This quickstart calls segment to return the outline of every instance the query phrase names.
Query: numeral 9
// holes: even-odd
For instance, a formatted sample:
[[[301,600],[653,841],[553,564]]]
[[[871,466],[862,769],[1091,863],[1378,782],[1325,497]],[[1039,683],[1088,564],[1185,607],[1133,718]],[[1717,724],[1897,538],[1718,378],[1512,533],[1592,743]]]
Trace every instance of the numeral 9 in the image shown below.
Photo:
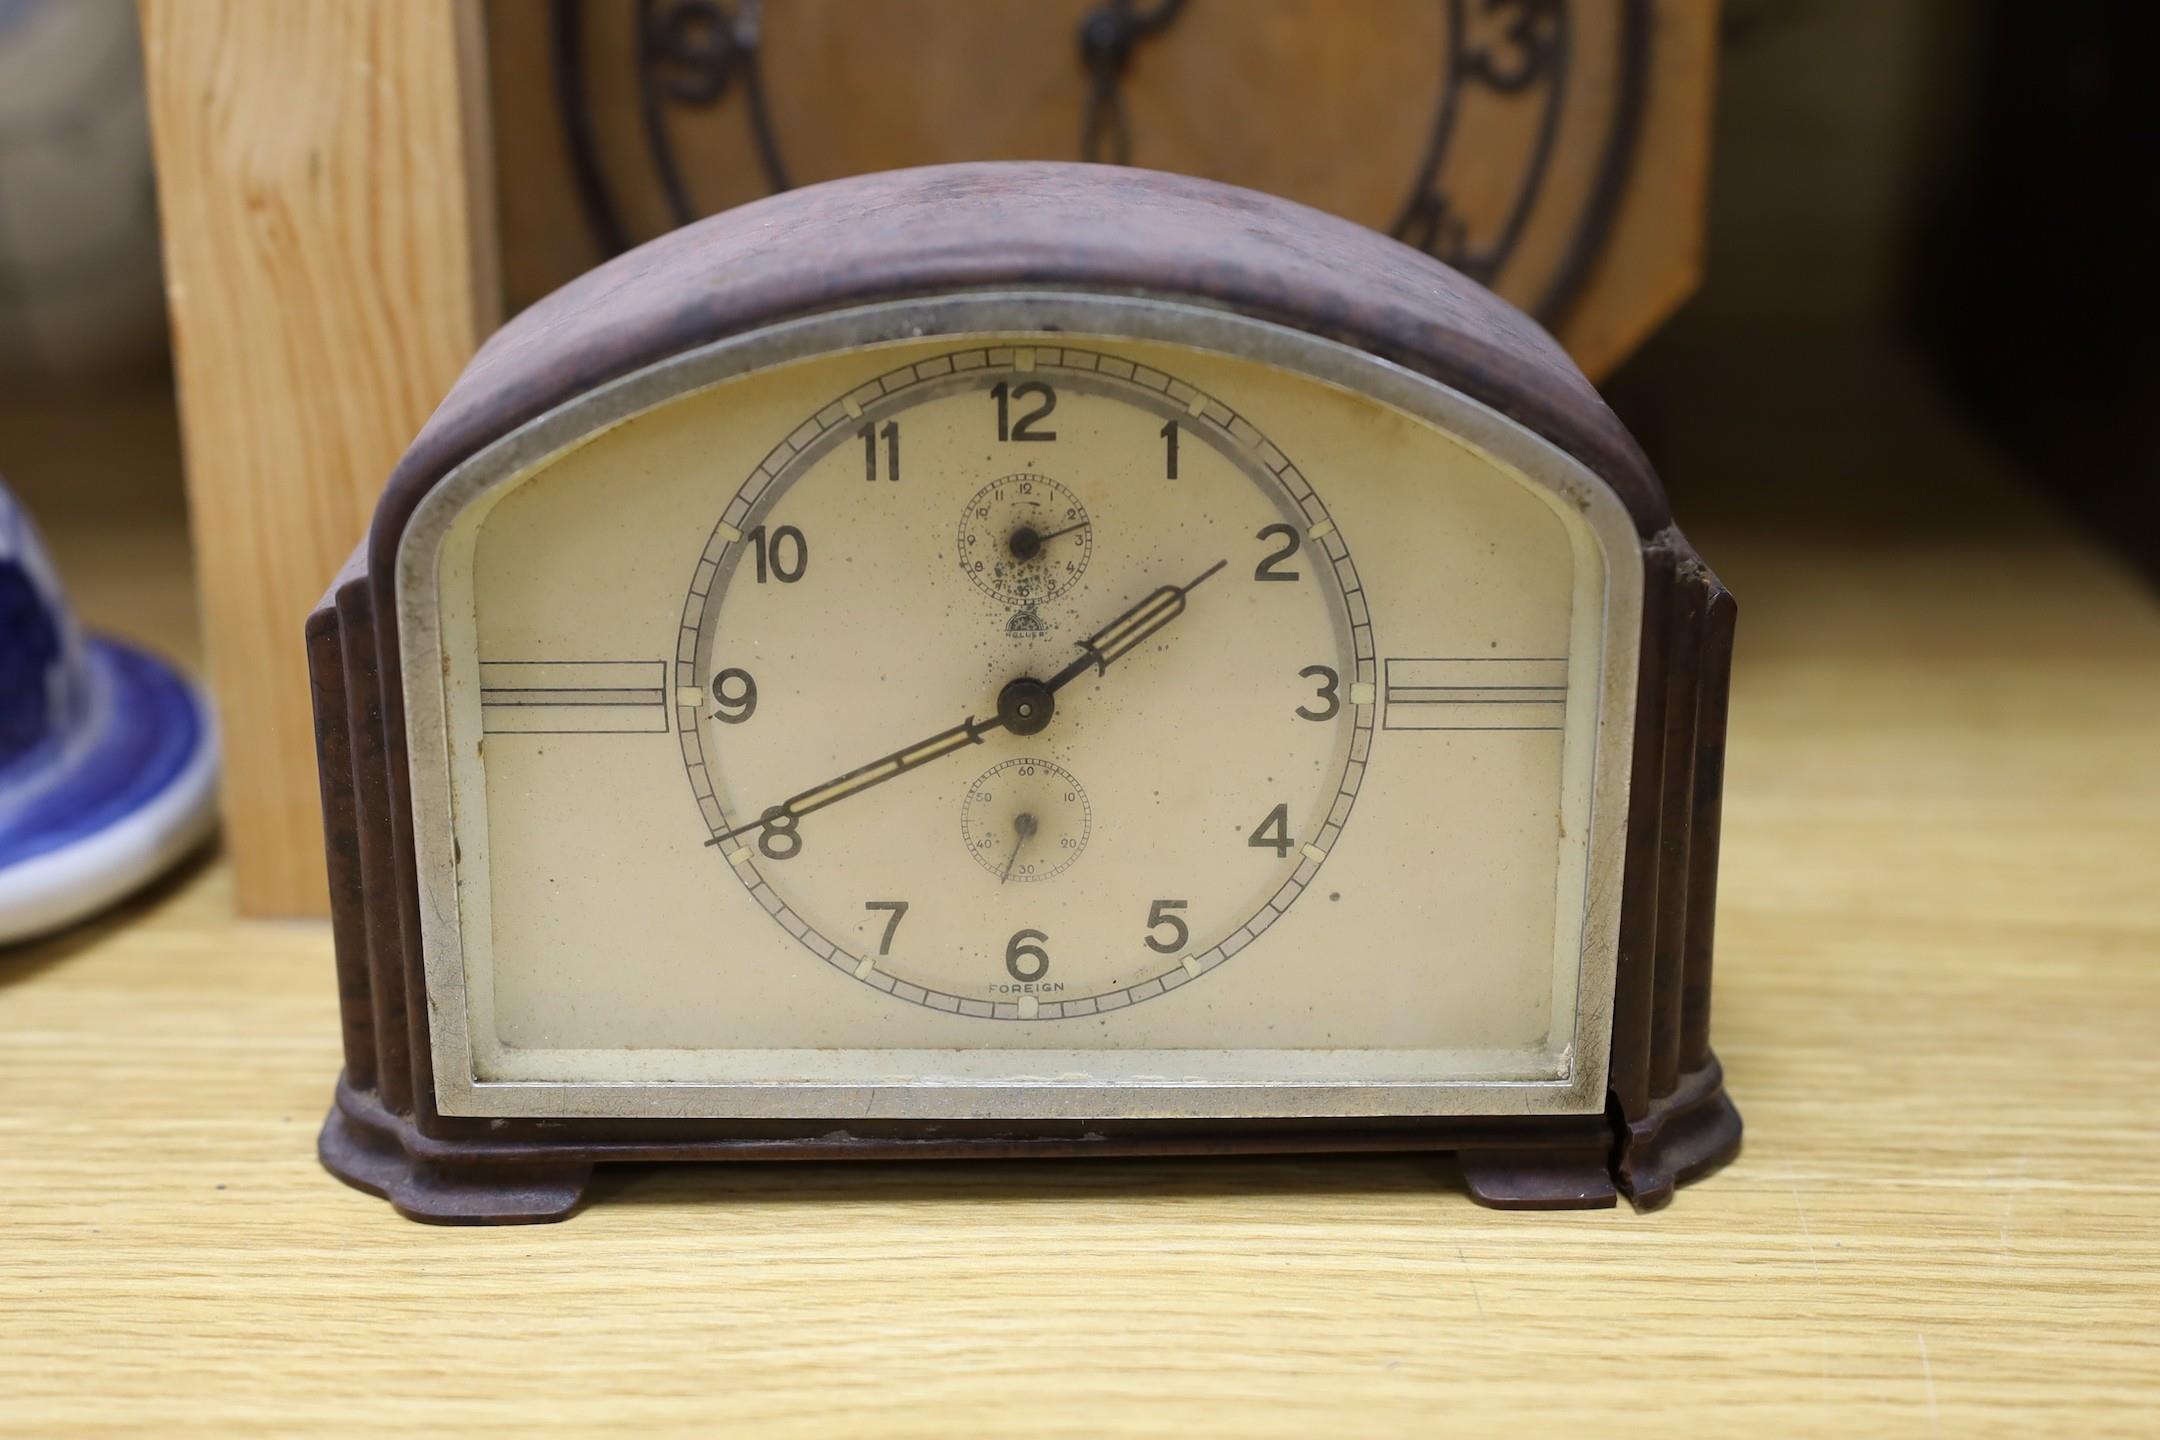
[[[719,671],[712,680],[711,689],[717,708],[712,718],[727,724],[740,724],[752,717],[758,705],[758,690],[755,680],[746,670],[732,667]]]

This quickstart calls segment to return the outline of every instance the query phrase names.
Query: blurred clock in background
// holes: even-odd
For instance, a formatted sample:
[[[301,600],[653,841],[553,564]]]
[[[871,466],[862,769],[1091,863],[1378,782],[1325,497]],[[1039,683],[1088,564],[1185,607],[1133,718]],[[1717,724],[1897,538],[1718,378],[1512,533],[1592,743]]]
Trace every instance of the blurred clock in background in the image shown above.
[[[842,0],[554,0],[547,6],[496,2],[488,14],[507,299],[516,309],[610,255],[695,218],[789,187],[871,171],[969,159],[1083,159],[1201,175],[1283,195],[1396,235],[1486,283],[1545,322],[1594,376],[1619,360],[1695,285],[1716,7],[1701,0],[1045,0],[897,4]]]

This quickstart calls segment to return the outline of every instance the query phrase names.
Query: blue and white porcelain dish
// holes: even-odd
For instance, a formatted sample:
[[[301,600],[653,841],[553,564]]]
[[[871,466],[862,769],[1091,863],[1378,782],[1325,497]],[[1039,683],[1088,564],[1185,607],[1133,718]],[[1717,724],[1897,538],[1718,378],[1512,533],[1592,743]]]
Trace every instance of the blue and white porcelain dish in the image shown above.
[[[57,930],[116,901],[164,871],[207,836],[215,822],[217,746],[213,715],[201,691],[162,661],[136,647],[78,631],[37,532],[18,502],[0,485],[0,945]]]

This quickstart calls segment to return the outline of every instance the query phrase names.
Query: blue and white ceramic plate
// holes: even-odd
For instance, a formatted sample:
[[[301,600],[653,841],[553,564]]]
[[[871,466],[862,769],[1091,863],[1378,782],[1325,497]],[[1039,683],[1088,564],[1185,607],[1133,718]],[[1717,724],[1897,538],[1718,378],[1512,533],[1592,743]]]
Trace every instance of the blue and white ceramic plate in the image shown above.
[[[212,714],[201,692],[160,660],[132,646],[77,632],[48,558],[27,516],[4,488],[0,488],[0,945],[55,930],[109,905],[158,875],[205,838],[214,825],[217,747]]]

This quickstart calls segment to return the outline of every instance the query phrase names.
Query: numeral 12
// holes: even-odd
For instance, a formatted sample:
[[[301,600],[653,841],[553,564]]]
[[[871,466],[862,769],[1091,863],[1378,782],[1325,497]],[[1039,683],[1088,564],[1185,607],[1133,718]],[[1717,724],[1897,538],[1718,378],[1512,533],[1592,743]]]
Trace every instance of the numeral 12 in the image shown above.
[[[991,388],[990,393],[996,404],[999,441],[1028,442],[1054,441],[1058,435],[1054,430],[1034,428],[1054,411],[1058,400],[1051,387],[1045,383],[1032,381],[1009,387],[1003,381]],[[1015,418],[1010,415],[1011,402],[1034,399],[1040,402],[1035,408]]]

